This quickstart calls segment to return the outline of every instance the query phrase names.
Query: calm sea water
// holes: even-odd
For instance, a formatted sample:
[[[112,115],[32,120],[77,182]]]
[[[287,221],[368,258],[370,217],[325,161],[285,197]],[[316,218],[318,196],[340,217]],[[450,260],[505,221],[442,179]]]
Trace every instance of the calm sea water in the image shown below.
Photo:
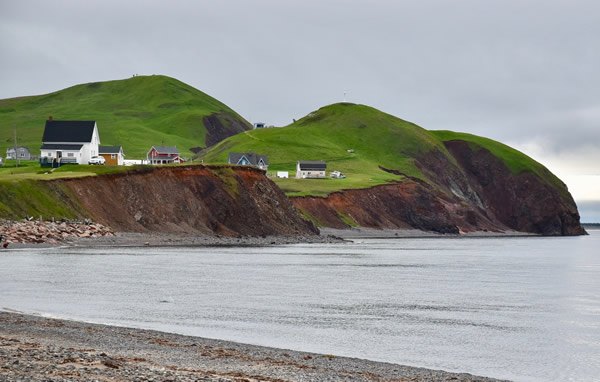
[[[352,244],[302,245],[262,248],[162,248],[17,250],[0,252],[0,308],[81,320],[137,327],[278,347],[348,356],[525,381],[600,381],[600,231],[592,231],[590,236],[570,238],[519,238],[360,240]]]

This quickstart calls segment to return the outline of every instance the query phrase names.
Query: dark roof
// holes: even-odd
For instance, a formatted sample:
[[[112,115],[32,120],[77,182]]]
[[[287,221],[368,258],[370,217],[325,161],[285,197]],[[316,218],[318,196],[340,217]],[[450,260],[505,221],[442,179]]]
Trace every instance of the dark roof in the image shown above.
[[[305,171],[311,170],[318,171],[322,171],[326,170],[326,162],[322,161],[298,161],[298,162],[300,166],[300,170]]]
[[[179,154],[179,153],[178,149],[174,146],[153,146],[153,148],[158,152],[156,153],[167,154]]]
[[[70,121],[48,120],[46,123],[42,142],[91,142],[92,137],[95,124],[95,121]]]
[[[99,154],[117,154],[121,152],[121,146],[99,146]]]
[[[268,158],[266,155],[262,155],[250,152],[251,153],[235,153],[231,152],[233,153],[229,153],[228,162],[231,164],[240,164],[240,160],[244,157],[250,162],[250,165],[258,166],[261,159],[265,165],[268,165]]]
[[[79,150],[84,146],[81,144],[43,144],[41,147],[42,151],[43,149],[50,150],[71,150],[71,151],[75,150]]]

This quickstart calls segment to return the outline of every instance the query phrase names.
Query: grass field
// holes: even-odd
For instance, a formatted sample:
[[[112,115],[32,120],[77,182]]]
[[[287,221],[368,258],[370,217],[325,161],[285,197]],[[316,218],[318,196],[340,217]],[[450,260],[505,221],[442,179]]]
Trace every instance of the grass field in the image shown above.
[[[45,122],[50,115],[56,120],[80,119],[97,121],[100,133],[100,138],[103,145],[122,145],[128,158],[143,158],[152,145],[162,145],[177,146],[186,158],[192,155],[188,148],[205,146],[205,136],[206,130],[203,123],[203,117],[220,112],[224,112],[250,127],[246,121],[224,104],[202,92],[184,83],[170,77],[155,75],[157,76],[138,76],[123,80],[82,84],[49,94],[0,100],[0,156],[4,154],[7,148],[13,145],[14,128],[16,128],[19,145],[28,146],[34,155],[38,156]]]
[[[314,195],[323,196],[338,190],[364,188],[400,180],[404,177],[384,171],[381,166],[406,175],[428,181],[416,164],[416,158],[422,158],[434,151],[446,156],[453,163],[454,159],[445,148],[443,141],[462,140],[477,148],[485,148],[500,159],[515,173],[526,171],[534,173],[554,185],[561,186],[562,182],[540,164],[520,152],[493,140],[468,134],[445,131],[429,131],[409,122],[367,106],[345,103],[339,103],[324,107],[285,127],[251,130],[231,137],[210,148],[201,159],[208,164],[226,164],[229,152],[253,152],[268,155],[270,163],[269,172],[288,171],[292,179],[272,179],[290,196]],[[0,154],[12,145],[13,126],[16,126],[20,144],[31,147],[34,155],[40,143],[45,121],[50,114],[56,119],[92,119],[98,121],[102,144],[122,144],[128,158],[143,157],[150,146],[158,144],[177,145],[183,153],[188,148],[204,145],[206,129],[202,123],[202,117],[223,111],[244,122],[236,113],[217,100],[177,80],[163,76],[141,76],[124,80],[84,84],[46,95],[0,100]],[[19,180],[40,180],[94,175],[127,170],[108,166],[66,166],[53,171],[40,168],[37,162],[25,163],[16,169],[9,161],[0,171],[0,182],[13,182]],[[347,179],[293,179],[297,160],[325,160],[328,173],[335,170],[343,172]]]
[[[269,171],[289,171],[292,177],[295,173],[296,160],[323,160],[327,162],[327,171],[341,171],[348,177],[345,179],[273,179],[289,195],[323,195],[341,189],[364,188],[401,179],[401,177],[381,170],[379,166],[396,169],[410,176],[419,177],[423,176],[415,165],[414,158],[433,149],[445,150],[444,146],[426,130],[413,124],[367,106],[343,103],[324,107],[286,127],[254,130],[233,136],[214,146],[202,159],[208,163],[225,163],[229,152],[245,152],[250,151],[268,155],[270,163]]]
[[[399,180],[403,177],[391,174],[382,170],[380,166],[398,171],[409,176],[428,181],[416,165],[415,159],[435,150],[447,156],[449,163],[456,163],[443,144],[447,140],[464,140],[477,147],[487,149],[501,160],[515,173],[526,171],[532,172],[556,185],[561,182],[543,166],[520,152],[493,140],[468,134],[445,131],[428,131],[414,124],[367,106],[341,103],[324,107],[285,127],[249,131],[230,137],[211,148],[202,158],[207,163],[225,163],[229,152],[254,152],[267,155],[270,161],[269,172],[286,171],[293,177],[297,160],[323,160],[327,162],[327,173],[336,170],[344,172],[347,179],[273,179],[290,196],[314,195],[321,196],[344,189],[366,188]]]
[[[89,176],[112,173],[124,172],[132,169],[132,167],[118,166],[73,165],[67,165],[54,169],[44,167],[43,169],[37,161],[21,161],[17,167],[15,160],[7,160],[4,166],[0,167],[0,182],[13,182],[23,180],[49,180],[63,178],[69,178]]]

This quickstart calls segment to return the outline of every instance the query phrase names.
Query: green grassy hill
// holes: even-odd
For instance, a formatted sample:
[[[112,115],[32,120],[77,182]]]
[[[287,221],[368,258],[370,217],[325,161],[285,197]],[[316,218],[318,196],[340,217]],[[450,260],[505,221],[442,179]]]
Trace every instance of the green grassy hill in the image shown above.
[[[444,158],[447,164],[456,164],[455,160],[446,149],[443,142],[451,139],[466,140],[473,144],[489,150],[515,172],[531,171],[544,177],[555,177],[541,165],[525,155],[503,144],[484,138],[471,135],[440,131],[433,132],[368,106],[345,103],[340,103],[324,107],[285,127],[247,131],[229,138],[212,147],[202,158],[208,163],[225,163],[229,152],[254,152],[268,155],[270,162],[269,171],[290,171],[290,176],[294,177],[296,160],[325,160],[329,171],[338,170],[347,174],[347,179],[304,180],[288,179],[274,179],[290,196],[309,195],[324,195],[337,190],[369,187],[402,179],[402,177],[383,170],[379,166],[434,184],[436,180],[422,171],[433,153]]]
[[[178,80],[164,76],[138,76],[123,80],[90,83],[78,85],[49,94],[0,100],[0,155],[4,156],[6,148],[13,145],[13,130],[16,126],[19,145],[28,146],[34,155],[38,155],[45,122],[50,115],[56,120],[82,119],[87,120],[96,120],[99,126],[101,142],[105,145],[122,145],[128,158],[141,159],[152,145],[161,145],[177,146],[183,156],[191,156],[190,147],[207,147],[207,141],[214,141],[250,128],[250,124],[224,104],[202,92]],[[206,126],[206,117],[212,116],[212,126]],[[211,137],[207,137],[207,127],[214,132]]]

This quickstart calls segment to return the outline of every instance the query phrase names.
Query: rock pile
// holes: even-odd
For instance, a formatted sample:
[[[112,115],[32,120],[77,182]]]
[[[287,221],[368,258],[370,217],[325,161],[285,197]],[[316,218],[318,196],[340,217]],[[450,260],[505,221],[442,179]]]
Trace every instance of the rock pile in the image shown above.
[[[110,228],[100,224],[87,221],[83,222],[65,221],[55,222],[49,221],[27,220],[21,221],[0,221],[0,246],[6,248],[10,243],[33,244],[55,244],[73,239],[79,238],[113,236],[114,234]]]

